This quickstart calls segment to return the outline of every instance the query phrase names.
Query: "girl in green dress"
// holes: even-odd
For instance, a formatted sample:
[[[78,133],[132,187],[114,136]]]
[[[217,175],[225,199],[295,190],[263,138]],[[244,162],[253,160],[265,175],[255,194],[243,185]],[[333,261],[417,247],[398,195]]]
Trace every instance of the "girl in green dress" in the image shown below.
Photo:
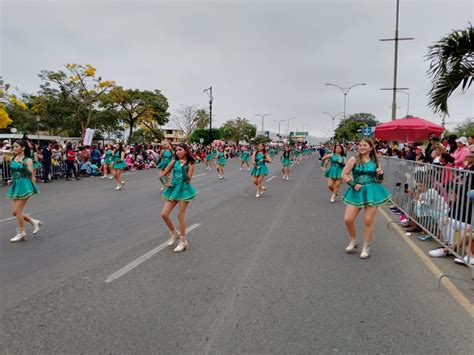
[[[242,149],[241,164],[240,169],[241,171],[244,164],[247,166],[247,170],[250,170],[249,162],[250,158],[250,152],[249,152],[247,147],[242,147]]]
[[[218,149],[217,160],[217,170],[219,177],[219,179],[223,179],[224,171],[224,167],[227,163],[227,159],[226,154],[224,151],[223,147],[219,147]]]
[[[32,180],[33,172],[34,172],[32,159],[30,157],[29,144],[23,140],[17,140],[13,145],[13,149],[15,156],[10,163],[10,167],[12,174],[12,179],[8,181],[9,188],[7,193],[7,197],[12,200],[12,214],[16,217],[17,223],[17,234],[9,242],[17,242],[27,240],[27,236],[24,227],[24,220],[33,225],[33,234],[37,234],[43,222],[34,219],[23,213],[24,208],[30,196],[39,192]]]
[[[283,180],[289,180],[290,167],[291,163],[291,158],[292,154],[290,146],[285,146],[285,147],[280,159],[281,159],[282,167]]]
[[[109,173],[109,179],[113,179],[113,172],[112,168],[113,162],[113,152],[111,144],[110,143],[106,145],[104,156],[103,169],[104,174],[102,178],[104,179],[107,178],[107,173]]]
[[[333,152],[324,156],[321,161],[321,165],[324,165],[325,161],[328,160],[330,161],[330,168],[326,171],[325,175],[328,179],[328,188],[331,193],[331,197],[330,202],[334,203],[338,194],[340,188],[341,182],[341,177],[343,169],[345,165],[345,155],[344,150],[341,144],[338,143],[334,145]]]
[[[160,153],[160,162],[157,167],[160,171],[159,176],[160,174],[160,181],[162,182],[163,186],[161,190],[163,191],[164,190],[164,186],[168,184],[169,180],[169,172],[167,175],[161,176],[161,171],[162,173],[166,169],[173,159],[174,153],[171,143],[167,142],[167,144],[166,142],[164,148]]]
[[[117,143],[114,150],[113,159],[113,166],[112,164],[113,172],[113,176],[115,179],[117,183],[115,190],[121,190],[124,184],[124,182],[122,179],[122,174],[124,170],[127,166],[125,162],[125,153],[124,151],[121,143]]]
[[[214,157],[213,153],[213,149],[212,146],[208,146],[206,149],[206,155],[205,159],[206,169],[210,171],[211,169],[212,171],[211,164]]]
[[[256,197],[258,198],[263,194],[266,189],[263,185],[263,182],[266,175],[268,175],[269,171],[268,167],[266,165],[267,162],[270,163],[272,162],[270,157],[265,148],[264,144],[259,144],[256,151],[252,154],[252,161],[254,166],[250,174],[253,176],[253,182],[257,189]]]
[[[31,177],[32,182],[36,185],[36,173],[38,169],[42,168],[42,164],[39,161],[39,156],[35,143],[31,141],[28,142],[28,143],[30,154],[29,153],[29,158],[31,158],[33,162],[33,173]]]
[[[168,227],[170,234],[170,238],[167,246],[172,247],[179,238],[179,243],[173,252],[182,252],[187,248],[188,244],[185,236],[186,230],[185,215],[189,202],[195,198],[197,193],[196,189],[191,185],[191,181],[194,171],[194,167],[195,159],[189,147],[184,143],[180,143],[176,146],[175,157],[165,170],[160,172],[160,178],[166,176],[172,172],[172,177],[171,181],[163,191],[162,196],[166,201],[161,214],[162,217]],[[171,212],[179,203],[178,219],[179,223],[179,233],[175,228],[173,223],[169,216]]]
[[[374,224],[378,207],[388,201],[391,197],[390,193],[381,183],[383,176],[383,172],[380,166],[379,161],[373,141],[367,138],[363,138],[359,143],[357,156],[349,159],[342,173],[342,178],[350,187],[345,194],[343,200],[347,205],[344,218],[348,230],[350,242],[346,249],[346,253],[352,253],[357,247],[357,243],[355,221],[362,208],[365,208],[364,219],[364,239],[362,251],[360,255],[361,260],[369,257],[369,248],[372,241]]]

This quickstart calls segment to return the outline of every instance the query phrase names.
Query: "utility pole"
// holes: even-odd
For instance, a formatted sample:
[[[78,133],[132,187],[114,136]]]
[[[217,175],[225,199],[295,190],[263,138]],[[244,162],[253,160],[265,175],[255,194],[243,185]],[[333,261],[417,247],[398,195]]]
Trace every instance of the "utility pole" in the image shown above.
[[[281,138],[280,130],[280,126],[281,122],[283,122],[287,120],[285,119],[283,120],[273,120],[274,122],[278,122],[278,137]]]
[[[334,122],[337,117],[338,116],[345,113],[339,113],[335,115],[333,115],[327,112],[321,112],[324,114],[328,115],[332,120],[332,121],[331,138],[334,145],[334,137],[335,133],[334,128]]]
[[[262,120],[262,135],[264,135],[264,117],[267,116],[271,115],[271,113],[266,113],[264,114],[255,114],[255,116],[260,116]]]
[[[391,119],[396,121],[396,96],[397,90],[407,90],[407,88],[397,88],[397,82],[398,60],[398,42],[404,40],[412,40],[415,38],[399,38],[399,0],[397,0],[396,9],[396,19],[395,38],[385,39],[380,39],[380,41],[395,41],[394,64],[394,72],[393,87],[389,89],[383,89],[386,90],[392,90],[393,94],[392,101],[392,108]]]
[[[209,139],[211,144],[212,142],[212,105],[213,101],[212,86],[208,87],[210,88],[204,90],[203,92],[208,94],[209,100],[209,116],[210,120],[209,125]]]

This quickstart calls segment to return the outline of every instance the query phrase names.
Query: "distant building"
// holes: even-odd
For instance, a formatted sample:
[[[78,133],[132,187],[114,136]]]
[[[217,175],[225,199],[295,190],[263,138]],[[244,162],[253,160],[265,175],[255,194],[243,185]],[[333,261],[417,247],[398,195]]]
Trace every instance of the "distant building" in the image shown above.
[[[178,128],[168,127],[164,127],[162,128],[163,136],[162,142],[164,143],[168,142],[173,143],[186,142],[187,138],[184,134],[183,130],[182,130]]]

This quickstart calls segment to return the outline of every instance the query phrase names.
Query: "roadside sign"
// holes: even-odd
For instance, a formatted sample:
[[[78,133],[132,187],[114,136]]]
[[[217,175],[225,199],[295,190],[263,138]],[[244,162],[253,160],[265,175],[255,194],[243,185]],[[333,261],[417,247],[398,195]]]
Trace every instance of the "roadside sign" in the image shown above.
[[[204,140],[203,138],[199,138],[201,139],[199,140],[201,144],[205,141]]]

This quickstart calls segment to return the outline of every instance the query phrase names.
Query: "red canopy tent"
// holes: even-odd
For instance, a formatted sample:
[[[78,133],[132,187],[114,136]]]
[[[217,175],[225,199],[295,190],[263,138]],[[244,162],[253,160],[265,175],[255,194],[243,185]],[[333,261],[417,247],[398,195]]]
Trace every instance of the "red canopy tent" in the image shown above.
[[[440,136],[444,131],[443,127],[421,118],[409,116],[408,117],[402,118],[378,125],[375,130],[375,138],[382,140],[386,140],[406,142],[410,142],[428,140],[429,134],[433,133],[437,136]]]

